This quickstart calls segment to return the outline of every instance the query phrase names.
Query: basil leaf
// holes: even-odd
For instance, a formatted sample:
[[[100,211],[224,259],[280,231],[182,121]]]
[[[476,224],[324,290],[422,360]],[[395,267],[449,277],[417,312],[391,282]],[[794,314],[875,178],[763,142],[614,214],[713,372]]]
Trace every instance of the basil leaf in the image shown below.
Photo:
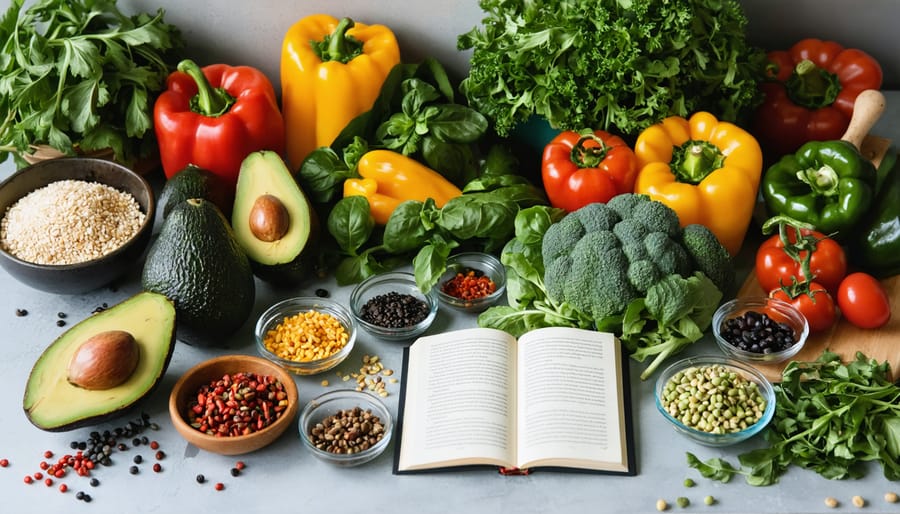
[[[731,464],[724,460],[719,458],[712,458],[705,462],[702,461],[692,453],[688,452],[686,453],[688,465],[692,468],[697,469],[703,477],[719,481],[725,483],[729,482],[738,471]]]
[[[455,241],[447,240],[436,234],[416,255],[413,260],[413,264],[415,279],[418,286],[424,293],[428,293],[431,289],[438,281],[446,268],[446,262],[451,250],[459,244]]]
[[[386,223],[382,243],[387,251],[394,253],[405,253],[421,247],[427,240],[432,232],[423,225],[421,216],[424,206],[422,202],[410,200],[402,203],[396,207]]]
[[[482,114],[470,108],[456,104],[445,104],[440,106],[436,116],[428,120],[428,132],[441,141],[457,143],[472,143],[478,141],[485,133],[488,127],[488,121]]]
[[[313,151],[303,162],[297,175],[298,180],[304,191],[314,203],[324,204],[330,202],[342,194],[343,183],[345,179],[354,177],[355,173],[350,170],[339,155],[329,147],[322,147]]]
[[[455,184],[459,186],[467,187],[467,183],[474,179],[478,172],[478,165],[471,145],[443,142],[430,135],[422,137],[422,155],[427,166],[436,171]]]
[[[369,239],[374,227],[375,223],[370,211],[368,200],[363,196],[349,196],[338,201],[332,209],[327,220],[327,228],[341,249],[351,255],[356,255],[358,251]]]

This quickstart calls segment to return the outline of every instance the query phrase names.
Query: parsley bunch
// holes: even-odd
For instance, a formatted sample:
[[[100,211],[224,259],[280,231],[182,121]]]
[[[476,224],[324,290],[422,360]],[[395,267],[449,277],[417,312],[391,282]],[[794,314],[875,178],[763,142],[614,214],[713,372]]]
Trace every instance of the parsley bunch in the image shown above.
[[[0,21],[0,110],[5,116],[0,122],[0,163],[12,153],[19,165],[24,165],[19,153],[28,151],[31,145],[46,144],[68,155],[75,154],[75,148],[85,152],[111,148],[117,161],[126,163],[151,154],[156,145],[152,127],[152,110],[156,95],[165,88],[167,77],[179,60],[178,51],[185,45],[176,26],[165,23],[162,8],[154,15],[144,13],[127,17],[117,8],[115,0],[41,0],[23,10],[24,0],[14,0]]]
[[[719,118],[735,122],[762,99],[756,84],[763,78],[766,61],[764,52],[747,44],[745,33],[747,20],[737,0],[550,0],[546,1],[480,0],[480,6],[487,14],[480,26],[457,38],[459,50],[472,50],[469,73],[460,86],[472,106],[494,122],[496,133],[503,135],[535,114],[544,118],[555,128],[577,130],[587,128],[612,130],[630,136],[669,115],[686,116],[699,110],[709,111]]]
[[[887,363],[877,363],[858,352],[854,361],[843,364],[837,354],[825,351],[814,363],[790,362],[784,370],[782,383],[775,385],[777,403],[774,417],[765,435],[770,446],[739,455],[742,468],[738,470],[726,461],[716,458],[703,462],[688,452],[688,463],[705,477],[726,482],[735,474],[743,474],[750,485],[761,486],[775,484],[791,464],[813,470],[828,479],[861,478],[865,473],[864,462],[875,461],[881,464],[884,475],[888,480],[900,480],[900,388],[888,378],[889,368]]]

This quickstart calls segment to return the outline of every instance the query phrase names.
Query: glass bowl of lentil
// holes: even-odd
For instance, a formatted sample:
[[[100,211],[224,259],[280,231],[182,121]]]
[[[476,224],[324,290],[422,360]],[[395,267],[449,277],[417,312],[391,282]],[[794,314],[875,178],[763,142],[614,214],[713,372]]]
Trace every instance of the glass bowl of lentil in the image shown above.
[[[314,296],[289,298],[273,305],[260,316],[255,327],[255,336],[259,354],[297,375],[311,375],[330,370],[346,359],[354,347],[357,335],[357,325],[348,309],[333,300]]]
[[[429,328],[436,316],[439,303],[436,288],[432,288],[427,294],[423,293],[417,285],[413,274],[405,272],[388,272],[371,276],[356,286],[350,295],[350,307],[356,321],[370,333],[383,339],[397,341],[403,341],[419,336]]]
[[[809,325],[804,315],[790,304],[781,300],[763,296],[736,298],[722,304],[714,314],[712,323],[714,336],[720,348],[726,356],[745,362],[774,363],[782,362],[795,356],[804,346],[809,334]]]
[[[184,439],[201,449],[223,455],[237,455],[253,452],[273,442],[293,424],[299,410],[299,394],[292,375],[276,364],[260,357],[247,355],[225,355],[201,362],[184,373],[174,385],[169,398],[169,414],[174,427]],[[246,419],[236,419],[228,409],[238,409]]]
[[[764,429],[773,418],[776,400],[773,386],[760,372],[745,363],[717,356],[699,356],[684,359],[674,363],[662,371],[656,382],[655,397],[657,408],[662,415],[678,432],[699,443],[708,446],[726,446],[735,444],[750,438]]]
[[[486,253],[474,252],[466,252],[450,256],[447,261],[447,269],[440,278],[437,285],[438,295],[441,301],[448,305],[461,311],[477,313],[486,309],[495,303],[505,293],[506,285],[506,271],[501,262],[494,256]]]
[[[371,394],[350,389],[341,389],[327,392],[311,400],[300,413],[299,428],[300,436],[303,443],[316,457],[326,462],[344,467],[356,466],[371,461],[383,453],[389,444],[393,429],[393,420],[390,412],[383,402]]]
[[[155,200],[152,188],[144,178],[128,168],[108,160],[84,157],[68,157],[42,161],[17,171],[0,184],[0,265],[14,278],[32,288],[58,294],[80,294],[96,289],[113,281],[140,264],[142,255],[151,238],[155,212]]]

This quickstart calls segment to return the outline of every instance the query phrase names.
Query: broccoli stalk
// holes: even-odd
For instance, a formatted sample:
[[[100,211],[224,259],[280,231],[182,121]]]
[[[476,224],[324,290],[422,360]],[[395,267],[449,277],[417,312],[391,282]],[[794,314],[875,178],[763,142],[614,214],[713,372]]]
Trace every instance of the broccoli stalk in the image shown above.
[[[648,289],[646,296],[632,301],[627,307],[623,318],[621,339],[637,362],[643,362],[650,357],[655,357],[641,374],[641,381],[649,378],[666,359],[703,337],[703,333],[709,326],[723,293],[703,272],[697,272],[687,279],[676,275],[669,275]]]

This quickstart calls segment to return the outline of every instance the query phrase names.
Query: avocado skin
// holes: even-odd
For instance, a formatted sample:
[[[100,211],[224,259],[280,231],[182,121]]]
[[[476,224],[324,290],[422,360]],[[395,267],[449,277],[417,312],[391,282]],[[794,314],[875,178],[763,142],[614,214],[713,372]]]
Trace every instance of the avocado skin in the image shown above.
[[[142,273],[142,287],[146,290],[161,293],[174,301],[178,319],[177,338],[185,343],[198,346],[225,347],[226,340],[242,326],[252,311],[255,300],[255,279],[248,259],[235,240],[232,230],[220,210],[212,202],[202,199],[191,199],[178,204],[166,219],[158,237],[149,251]]]
[[[158,203],[162,219],[165,220],[171,212],[179,203],[192,198],[202,198],[213,202],[227,218],[230,214],[233,203],[234,191],[220,176],[206,169],[193,165],[188,165],[165,182],[159,196]]]
[[[161,383],[173,355],[175,343],[175,309],[172,301],[158,294],[144,291],[137,294],[99,313],[87,318],[72,326],[49,345],[36,362],[29,376],[24,395],[23,406],[27,419],[36,427],[47,432],[63,432],[100,424],[121,416],[153,393]],[[91,331],[92,327],[105,324],[111,324],[120,329],[132,332],[136,329],[123,319],[150,302],[162,307],[167,313],[164,319],[154,320],[149,313],[143,312],[136,316],[141,321],[152,319],[152,328],[159,331],[157,339],[151,340],[138,336],[140,347],[139,368],[147,363],[155,362],[156,366],[151,371],[150,381],[127,386],[136,388],[133,397],[117,407],[112,405],[108,410],[89,413],[85,410],[69,423],[50,424],[39,411],[45,407],[46,395],[53,393],[39,390],[55,384],[81,392],[84,398],[79,401],[64,402],[63,408],[69,407],[83,409],[96,407],[89,402],[103,402],[109,399],[108,391],[87,391],[70,384],[66,380],[56,381],[44,377],[46,368],[56,366],[58,372],[64,374],[68,368],[69,358],[75,348],[65,351],[67,346],[83,343],[85,338],[84,333],[90,334],[104,331],[109,326]],[[147,354],[150,347],[158,354],[152,357]]]

